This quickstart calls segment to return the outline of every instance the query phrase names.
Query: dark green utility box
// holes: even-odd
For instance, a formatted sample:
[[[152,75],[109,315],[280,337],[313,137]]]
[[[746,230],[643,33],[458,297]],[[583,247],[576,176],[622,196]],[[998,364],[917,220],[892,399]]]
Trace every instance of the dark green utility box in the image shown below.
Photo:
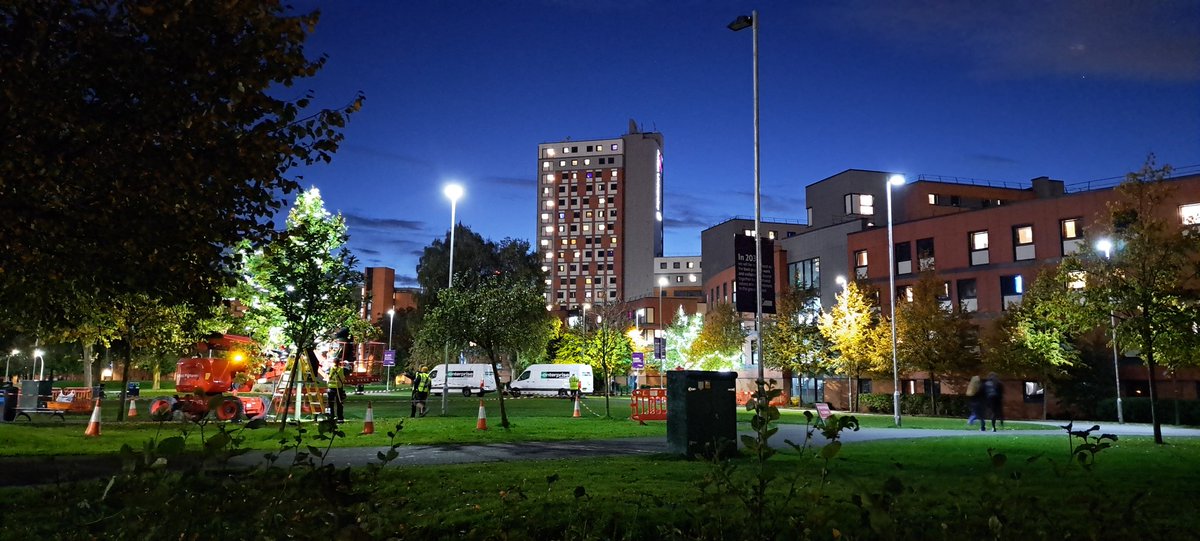
[[[672,453],[683,454],[691,458],[698,454],[711,458],[716,451],[721,456],[730,456],[736,452],[736,373],[708,371],[669,371],[667,375],[667,432],[668,450]]]

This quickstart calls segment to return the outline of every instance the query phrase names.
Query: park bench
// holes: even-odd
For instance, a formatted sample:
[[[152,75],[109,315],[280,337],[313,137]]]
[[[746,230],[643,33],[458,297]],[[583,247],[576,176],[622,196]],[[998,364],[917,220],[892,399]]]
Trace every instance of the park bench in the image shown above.
[[[57,418],[61,421],[65,421],[65,413],[90,413],[94,405],[92,389],[83,387],[53,389],[49,400],[34,408],[17,408],[16,417],[24,417],[26,421],[32,421],[32,415],[42,414]]]

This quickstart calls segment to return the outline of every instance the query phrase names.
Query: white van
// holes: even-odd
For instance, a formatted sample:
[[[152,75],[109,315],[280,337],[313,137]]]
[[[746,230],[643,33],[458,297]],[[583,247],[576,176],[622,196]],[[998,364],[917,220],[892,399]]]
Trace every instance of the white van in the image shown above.
[[[494,392],[496,388],[493,368],[488,364],[453,364],[445,371],[446,365],[435,365],[429,373],[431,380],[431,394],[440,396],[444,385],[451,392],[461,392],[463,396],[480,395],[489,392]],[[446,373],[450,376],[448,382],[443,380]]]
[[[594,391],[593,371],[591,366],[584,364],[535,364],[530,366],[524,371],[510,385],[511,392],[515,397],[524,394],[562,396],[567,396],[570,392],[569,378],[573,374],[579,378],[582,394],[588,394]]]

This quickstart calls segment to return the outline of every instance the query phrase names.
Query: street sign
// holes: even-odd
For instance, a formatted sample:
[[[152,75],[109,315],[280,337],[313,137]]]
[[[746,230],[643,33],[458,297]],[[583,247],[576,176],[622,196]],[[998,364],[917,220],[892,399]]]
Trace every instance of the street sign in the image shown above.
[[[640,370],[644,369],[644,353],[640,352],[633,352],[632,355],[632,363],[631,367],[636,370]]]
[[[382,365],[390,367],[395,365],[395,350],[384,350]]]

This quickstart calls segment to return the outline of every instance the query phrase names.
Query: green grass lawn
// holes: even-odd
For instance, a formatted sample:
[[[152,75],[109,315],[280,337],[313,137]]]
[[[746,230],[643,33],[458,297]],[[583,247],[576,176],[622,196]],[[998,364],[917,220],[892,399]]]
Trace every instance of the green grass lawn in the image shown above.
[[[387,432],[403,421],[405,426],[398,440],[405,444],[474,444],[595,439],[665,435],[665,422],[651,422],[644,426],[628,420],[630,412],[628,397],[610,397],[608,404],[613,419],[605,419],[605,398],[593,396],[581,401],[581,418],[573,418],[573,402],[555,398],[533,398],[505,399],[506,409],[513,428],[507,431],[500,428],[499,404],[494,393],[484,399],[489,431],[476,431],[479,397],[466,398],[452,392],[447,398],[447,416],[441,416],[441,397],[433,396],[428,403],[430,413],[424,418],[408,419],[411,409],[408,391],[385,394],[349,395],[345,409],[347,423],[343,429],[350,437],[336,441],[336,446],[353,447],[384,446],[388,444]],[[135,404],[140,414],[131,420],[116,422],[119,403],[112,392],[102,404],[102,437],[86,438],[83,433],[89,418],[88,414],[69,414],[65,422],[35,414],[33,423],[20,422],[0,424],[0,456],[114,453],[125,443],[136,449],[149,439],[172,436],[187,430],[191,446],[200,446],[200,429],[194,424],[179,422],[158,423],[149,420],[147,410],[152,397],[171,394],[170,390],[156,392],[144,389]],[[961,419],[908,416],[903,419],[903,427],[910,428],[973,430]],[[247,448],[267,450],[276,448],[280,437],[279,431],[269,428],[245,432]],[[861,426],[872,428],[890,428],[893,422],[891,415],[858,414]],[[359,435],[369,401],[372,405],[376,434],[367,436]],[[783,409],[780,423],[803,424],[806,420],[801,409]],[[1052,425],[1009,423],[1008,429],[1054,429]],[[746,429],[752,414],[739,407],[737,414],[740,429]]]

